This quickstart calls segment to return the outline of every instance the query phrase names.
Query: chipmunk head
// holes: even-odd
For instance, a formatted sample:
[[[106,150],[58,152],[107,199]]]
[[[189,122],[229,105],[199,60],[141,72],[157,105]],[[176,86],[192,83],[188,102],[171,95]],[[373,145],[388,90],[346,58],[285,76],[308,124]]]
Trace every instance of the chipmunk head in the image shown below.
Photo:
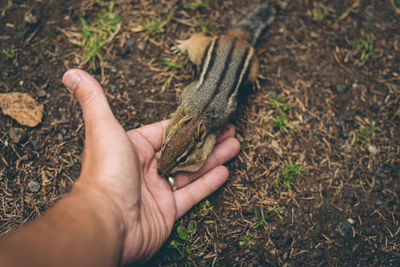
[[[207,136],[206,129],[203,124],[196,119],[190,116],[184,116],[177,124],[167,128],[167,132],[164,133],[164,138],[161,150],[161,156],[157,166],[158,174],[163,176],[181,171],[195,172],[201,168],[215,143],[215,135],[211,135],[212,143],[211,148],[209,147],[210,140],[210,136]]]

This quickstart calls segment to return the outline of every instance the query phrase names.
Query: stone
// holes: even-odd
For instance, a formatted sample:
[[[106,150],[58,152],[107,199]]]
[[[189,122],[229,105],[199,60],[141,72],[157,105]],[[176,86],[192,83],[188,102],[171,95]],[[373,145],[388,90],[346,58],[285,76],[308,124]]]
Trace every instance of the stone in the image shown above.
[[[315,259],[321,257],[323,254],[322,250],[319,248],[313,248],[315,249],[311,250],[309,256],[311,259]]]
[[[244,206],[242,210],[244,216],[245,215],[253,215],[255,214],[255,210],[253,206],[251,205],[247,206]]]
[[[286,9],[288,5],[289,4],[285,1],[281,0],[282,1],[278,1],[277,3],[279,7],[279,8],[284,9]]]
[[[40,189],[40,185],[39,183],[35,181],[31,181],[30,183],[29,181],[28,188],[31,193],[35,193],[39,191]]]
[[[336,125],[337,127],[341,127],[342,125],[340,121],[337,117],[333,116],[335,117],[332,117],[332,120],[335,126]]]
[[[336,85],[332,85],[331,88],[331,90],[339,94],[344,94],[348,91],[348,87],[345,84],[341,83],[337,83]]]
[[[303,117],[303,123],[306,124],[307,124],[313,120],[313,117],[311,116],[307,113],[305,113]]]
[[[135,39],[131,38],[126,41],[126,45],[129,47],[132,47],[135,43]]]
[[[232,227],[230,231],[231,232],[238,234],[242,232],[243,231],[243,227],[239,225],[238,226]]]
[[[24,20],[27,24],[34,25],[38,22],[38,16],[33,14],[32,12],[27,12],[24,17]]]
[[[347,122],[351,122],[354,121],[354,116],[351,110],[347,108],[343,110],[341,114],[342,119]]]
[[[19,143],[25,139],[26,135],[26,133],[24,129],[20,128],[11,128],[8,133],[10,138],[13,143]]]
[[[0,107],[3,113],[13,118],[20,124],[25,126],[34,127],[40,123],[42,119],[44,107],[29,95],[25,93],[12,92],[10,93],[0,94]]]
[[[37,96],[40,97],[46,97],[47,94],[45,90],[42,89],[37,91]]]
[[[378,153],[378,150],[376,146],[374,145],[368,144],[367,148],[368,148],[369,153],[374,156],[375,155]]]
[[[335,229],[335,230],[341,237],[346,238],[350,237],[352,232],[352,230],[351,225],[347,222],[339,222]]]

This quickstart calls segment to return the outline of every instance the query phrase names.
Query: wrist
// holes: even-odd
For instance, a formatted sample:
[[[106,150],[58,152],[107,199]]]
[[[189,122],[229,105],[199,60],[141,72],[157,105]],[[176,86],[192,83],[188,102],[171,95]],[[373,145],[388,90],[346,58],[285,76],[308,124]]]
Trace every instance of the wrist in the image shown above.
[[[115,250],[113,253],[119,263],[122,256],[122,250],[125,238],[126,232],[121,210],[118,205],[101,190],[84,182],[77,180],[74,184],[72,189],[68,197],[78,205],[85,205],[92,220],[94,220],[101,225],[102,236],[104,236],[107,247]]]

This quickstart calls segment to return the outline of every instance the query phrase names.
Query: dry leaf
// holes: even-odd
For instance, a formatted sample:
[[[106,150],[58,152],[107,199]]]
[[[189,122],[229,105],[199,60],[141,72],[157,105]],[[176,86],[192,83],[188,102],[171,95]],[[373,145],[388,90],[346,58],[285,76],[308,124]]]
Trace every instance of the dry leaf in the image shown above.
[[[0,94],[0,107],[5,115],[8,115],[14,119],[20,124],[25,126],[34,127],[40,123],[42,119],[43,111],[43,105],[39,103],[28,94],[22,93],[12,92],[14,93],[8,93]]]

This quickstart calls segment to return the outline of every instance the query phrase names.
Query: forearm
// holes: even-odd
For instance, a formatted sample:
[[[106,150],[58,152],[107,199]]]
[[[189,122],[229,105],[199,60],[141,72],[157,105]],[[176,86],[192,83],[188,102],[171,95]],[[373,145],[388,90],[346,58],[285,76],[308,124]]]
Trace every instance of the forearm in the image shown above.
[[[69,195],[60,201],[40,218],[24,228],[0,241],[0,266],[118,266],[122,250],[124,230],[117,220],[113,206],[108,202],[104,200],[104,196],[96,190],[83,190],[76,185]]]

